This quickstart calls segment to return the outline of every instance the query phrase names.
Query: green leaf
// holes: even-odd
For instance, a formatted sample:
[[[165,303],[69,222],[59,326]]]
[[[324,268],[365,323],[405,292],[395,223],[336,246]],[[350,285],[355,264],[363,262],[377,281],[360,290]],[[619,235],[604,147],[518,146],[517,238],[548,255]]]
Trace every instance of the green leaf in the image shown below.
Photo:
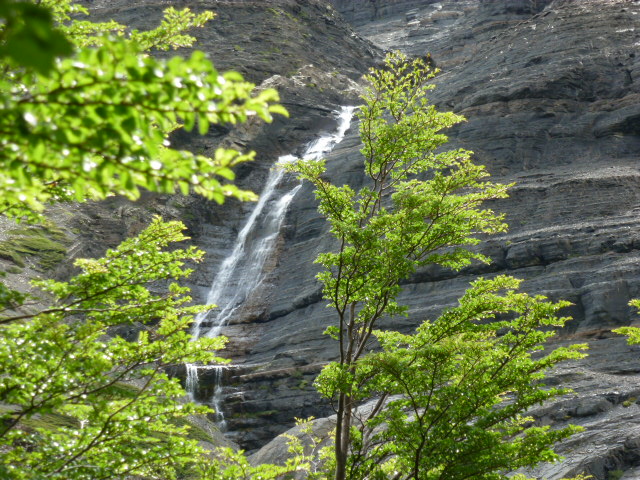
[[[282,115],[288,118],[289,114],[287,110],[281,105],[273,105],[269,106],[269,112]]]
[[[72,45],[61,32],[54,28],[52,15],[48,9],[28,2],[21,2],[5,0],[0,7],[0,18],[4,19],[5,23],[3,34],[4,41],[0,45],[0,59],[7,57],[16,64],[23,67],[32,68],[43,75],[48,75],[53,68],[55,59],[72,54]]]
[[[208,115],[199,115],[198,120],[199,133],[202,135],[206,134],[209,128],[209,122],[207,116]]]

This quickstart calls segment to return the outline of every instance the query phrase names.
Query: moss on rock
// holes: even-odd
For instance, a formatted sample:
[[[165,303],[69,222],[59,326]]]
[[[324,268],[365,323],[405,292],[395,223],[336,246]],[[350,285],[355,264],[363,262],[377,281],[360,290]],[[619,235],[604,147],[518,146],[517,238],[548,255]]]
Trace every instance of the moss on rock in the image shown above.
[[[43,271],[50,270],[63,260],[67,251],[68,238],[63,231],[52,225],[44,225],[42,226],[32,226],[24,228],[15,229],[8,232],[9,237],[0,243],[0,258],[11,261],[17,266],[22,268],[26,266],[28,257],[32,257],[36,260],[38,268]]]

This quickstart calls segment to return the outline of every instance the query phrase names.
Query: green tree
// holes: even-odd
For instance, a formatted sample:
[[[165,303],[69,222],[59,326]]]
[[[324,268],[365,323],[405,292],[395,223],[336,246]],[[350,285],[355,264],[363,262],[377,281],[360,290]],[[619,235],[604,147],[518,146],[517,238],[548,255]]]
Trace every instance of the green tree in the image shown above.
[[[203,253],[191,248],[166,251],[170,243],[184,240],[182,224],[155,219],[138,237],[128,240],[99,260],[77,260],[76,265],[81,272],[66,283],[43,279],[33,283],[45,293],[30,305],[27,296],[0,284],[0,477],[11,479],[75,479],[146,478],[170,479],[198,473],[206,459],[195,438],[188,438],[187,416],[210,411],[183,401],[184,389],[166,374],[167,367],[185,362],[219,362],[212,352],[222,346],[224,339],[192,340],[186,331],[194,315],[206,308],[189,306],[188,290],[174,282],[190,274],[184,262],[198,262]],[[212,158],[170,148],[167,135],[180,125],[206,132],[210,123],[237,123],[254,114],[269,122],[273,113],[285,114],[274,89],[258,92],[236,72],[219,73],[201,52],[160,61],[148,53],[191,45],[194,39],[185,32],[213,18],[211,12],[198,15],[169,8],[160,26],[152,31],[128,31],[116,22],[96,23],[78,19],[86,10],[70,0],[0,1],[0,6],[0,213],[31,221],[39,219],[46,204],[69,199],[99,199],[116,193],[136,199],[140,188],[158,192],[193,191],[221,203],[227,195],[249,200],[255,196],[234,186],[231,167],[254,156],[219,147]],[[124,327],[139,332],[128,342],[115,333]]]
[[[184,240],[183,227],[179,222],[164,223],[157,219],[137,237],[127,240],[98,260],[77,260],[76,265],[82,271],[68,282],[41,280],[33,283],[53,298],[51,307],[32,314],[0,316],[0,368],[3,373],[0,379],[0,442],[2,454],[0,477],[10,479],[108,479],[136,475],[146,478],[173,478],[201,453],[196,440],[186,438],[185,418],[191,414],[206,413],[209,409],[181,402],[184,392],[177,380],[168,378],[165,369],[169,366],[186,362],[218,362],[212,351],[225,344],[222,338],[193,341],[185,331],[195,314],[209,307],[186,306],[191,300],[185,287],[172,282],[166,291],[154,292],[151,286],[160,281],[179,280],[192,271],[183,267],[185,261],[199,261],[203,254],[194,248],[165,251],[167,244]],[[125,325],[141,329],[134,341],[108,335],[110,328]]]
[[[218,148],[213,158],[171,148],[167,135],[181,124],[189,130],[197,124],[201,133],[206,133],[210,123],[235,123],[245,121],[250,114],[270,122],[272,112],[287,114],[277,103],[278,95],[273,88],[254,93],[254,86],[235,72],[219,73],[202,52],[195,51],[189,58],[175,57],[163,61],[145,52],[190,46],[194,39],[185,34],[186,30],[200,26],[213,17],[209,11],[196,16],[188,10],[167,9],[161,25],[154,30],[125,32],[124,27],[114,22],[98,24],[70,19],[87,11],[68,0],[43,0],[35,11],[41,13],[37,26],[29,15],[36,7],[28,2],[7,2],[0,10],[10,20],[0,27],[0,78],[0,212],[19,217],[40,211],[47,202],[68,198],[81,199],[100,199],[115,193],[136,199],[140,187],[157,192],[193,191],[221,203],[226,195],[250,200],[254,195],[225,182],[234,178],[231,167],[254,156],[229,149]],[[68,38],[75,48],[70,56],[32,65],[13,52],[33,39],[33,49],[50,38]],[[36,37],[46,25],[47,13],[57,28],[45,29],[44,40]],[[66,48],[59,48],[44,59],[51,59]]]
[[[432,475],[433,468],[445,468],[441,457],[430,457],[428,451],[435,446],[423,438],[414,451],[416,424],[433,405],[423,398],[414,405],[406,402],[423,387],[419,382],[436,380],[442,372],[417,378],[402,389],[397,378],[384,372],[378,378],[374,368],[384,357],[407,363],[401,356],[410,355],[418,342],[431,342],[431,327],[425,325],[415,338],[375,331],[381,319],[406,314],[408,309],[395,301],[401,290],[400,283],[421,266],[433,264],[458,270],[474,260],[488,262],[487,258],[470,247],[480,242],[476,234],[493,234],[507,229],[502,216],[481,206],[486,201],[506,197],[508,186],[489,182],[484,167],[473,164],[469,150],[442,150],[447,140],[443,130],[464,120],[462,116],[437,111],[428,101],[427,94],[434,86],[427,82],[436,74],[421,60],[408,61],[404,55],[397,53],[388,56],[384,67],[366,76],[369,83],[358,115],[366,184],[356,192],[349,185],[337,186],[325,180],[325,162],[300,161],[287,167],[314,184],[320,212],[330,222],[330,232],[337,239],[338,252],[322,253],[316,261],[326,268],[317,276],[323,285],[324,297],[336,311],[338,323],[326,331],[338,341],[339,359],[325,368],[318,382],[320,392],[333,400],[337,418],[335,441],[335,479],[365,478],[368,467],[389,461],[400,469],[393,475],[384,469],[372,471],[398,478],[467,478]],[[521,390],[524,400],[512,415],[495,421],[496,432],[513,423],[503,436],[487,433],[495,442],[518,430],[516,418],[541,390],[530,396],[525,384],[516,382],[510,386]],[[456,410],[471,418],[484,415],[491,406],[485,402],[492,394],[484,382],[475,384],[476,391],[470,393],[483,398],[475,411],[462,402]],[[551,321],[558,305],[540,303],[540,298],[509,307],[518,313],[522,305],[534,306],[549,317],[523,315],[539,326]],[[381,396],[372,416],[364,424],[356,420],[358,404],[375,393]],[[374,443],[381,441],[380,447],[373,448],[363,436],[368,429],[387,424],[386,433],[374,436]],[[547,445],[568,432],[532,434],[536,445]],[[413,406],[414,419],[404,422],[407,437],[402,439],[401,426],[391,420],[408,415],[404,409]],[[453,369],[458,355],[470,353],[470,342],[446,362],[446,369]],[[385,349],[383,356],[367,355],[377,339]],[[531,463],[549,456],[542,450],[524,457]],[[491,473],[510,465],[506,456],[490,469]],[[408,470],[411,456],[429,459]],[[523,452],[530,446],[526,443],[512,442],[513,449]],[[384,400],[397,393],[410,397],[389,403]],[[444,351],[449,347],[444,343],[424,347]],[[491,366],[495,360],[488,352],[481,360]],[[525,335],[528,341],[541,340],[545,336]],[[508,362],[526,360],[520,352]],[[372,382],[371,391],[364,387],[364,377]],[[452,334],[457,338],[464,334],[452,327]],[[416,434],[430,436],[433,432],[427,430]],[[418,376],[421,369],[406,370]],[[535,369],[526,379],[536,379]],[[453,436],[444,441],[465,439]],[[460,325],[469,326],[469,322],[459,320]],[[471,306],[462,306],[463,311],[472,310]],[[463,464],[464,456],[455,457]]]

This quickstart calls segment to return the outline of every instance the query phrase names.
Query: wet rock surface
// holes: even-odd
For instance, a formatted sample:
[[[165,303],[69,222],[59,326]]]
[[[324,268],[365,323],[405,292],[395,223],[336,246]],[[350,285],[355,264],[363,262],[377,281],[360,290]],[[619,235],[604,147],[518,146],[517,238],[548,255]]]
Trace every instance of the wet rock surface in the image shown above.
[[[335,127],[333,111],[340,105],[356,103],[357,79],[368,67],[380,61],[380,50],[398,48],[412,55],[430,55],[441,70],[432,99],[439,107],[465,115],[468,121],[451,130],[452,145],[474,150],[478,162],[486,165],[496,181],[515,183],[509,199],[491,206],[506,214],[510,232],[485,241],[481,248],[494,259],[491,264],[456,273],[427,267],[406,282],[401,301],[412,307],[409,319],[394,320],[395,326],[409,332],[422,318],[433,317],[456,300],[476,275],[510,274],[525,279],[524,289],[574,303],[566,313],[575,317],[561,334],[564,340],[590,341],[592,353],[585,361],[560,368],[550,380],[576,389],[575,395],[535,412],[539,422],[553,424],[570,421],[588,428],[560,448],[568,460],[536,471],[538,478],[556,479],[583,472],[603,480],[620,471],[622,478],[637,478],[640,467],[640,408],[634,399],[640,398],[640,351],[607,332],[613,327],[638,323],[638,316],[626,303],[640,296],[640,167],[640,63],[640,2],[621,0],[458,0],[433,1],[391,0],[333,0],[331,9],[327,2],[283,0],[195,2],[94,0],[91,5],[98,16],[110,16],[139,28],[156,23],[162,7],[172,5],[216,9],[219,18],[197,33],[200,43],[221,69],[235,68],[255,82],[278,86],[291,116],[267,126],[250,125],[233,131],[220,128],[203,137],[180,133],[173,141],[205,153],[221,143],[258,150],[258,161],[238,170],[238,184],[259,191],[270,167],[280,154],[299,153],[304,143]],[[321,334],[333,320],[320,295],[313,258],[332,246],[309,186],[303,186],[292,202],[266,281],[252,299],[252,313],[223,330],[231,342],[225,354],[234,364],[225,374],[227,399],[225,410],[232,439],[252,451],[291,426],[294,418],[331,413],[312,388],[312,380],[324,363],[335,357],[335,345]],[[222,208],[196,198],[145,196],[137,205],[117,199],[80,208],[69,221],[78,231],[73,255],[95,255],[142,227],[149,211],[185,220],[195,243],[209,254],[192,279],[195,295],[202,300],[220,263],[228,254],[253,205],[228,202]],[[356,186],[361,182],[358,131],[354,127],[328,158],[331,176]],[[205,401],[212,390],[205,380],[200,394]]]

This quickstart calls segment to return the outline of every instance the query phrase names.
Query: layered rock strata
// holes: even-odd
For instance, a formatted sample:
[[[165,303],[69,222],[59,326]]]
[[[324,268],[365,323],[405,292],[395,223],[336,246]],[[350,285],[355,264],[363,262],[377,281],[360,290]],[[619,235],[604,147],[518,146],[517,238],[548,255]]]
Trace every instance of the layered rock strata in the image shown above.
[[[432,99],[439,107],[465,115],[469,121],[451,130],[452,145],[474,150],[478,162],[486,165],[496,181],[515,183],[510,198],[492,206],[506,215],[511,228],[508,234],[486,240],[481,248],[494,259],[489,266],[475,266],[459,273],[426,267],[406,282],[401,301],[411,306],[409,319],[394,320],[394,325],[409,332],[419,321],[451,305],[476,275],[511,274],[525,279],[524,289],[574,302],[567,312],[575,318],[562,333],[563,339],[589,340],[593,353],[587,360],[561,368],[551,380],[576,388],[576,395],[536,412],[542,423],[572,422],[589,428],[562,447],[568,461],[541,469],[539,477],[553,479],[584,471],[604,480],[617,471],[631,479],[640,466],[638,384],[639,352],[608,332],[611,328],[639,321],[627,302],[640,294],[640,233],[639,210],[640,99],[638,49],[640,42],[640,3],[622,0],[522,0],[368,1],[350,0],[316,1],[272,0],[264,1],[184,1],[180,5],[218,10],[218,19],[198,33],[201,47],[208,51],[221,68],[236,68],[255,81],[278,86],[293,117],[265,127],[251,125],[234,132],[221,128],[202,138],[181,134],[175,141],[206,152],[220,142],[259,150],[259,161],[239,171],[239,184],[259,191],[268,168],[280,154],[299,152],[301,145],[335,126],[331,112],[341,104],[356,102],[357,78],[380,59],[380,50],[397,48],[414,55],[430,54],[441,70]],[[223,331],[231,340],[227,354],[238,367],[225,371],[228,397],[225,407],[233,439],[253,450],[290,425],[294,416],[322,415],[330,413],[310,385],[322,365],[335,357],[335,347],[321,332],[334,320],[321,298],[312,261],[318,253],[333,247],[308,184],[296,194],[278,242],[278,252],[263,286],[255,295],[253,312]],[[146,197],[141,204],[131,205],[118,199],[84,209],[74,221],[84,229],[92,225],[113,243],[136,229],[149,209],[187,220],[195,242],[209,252],[208,261],[197,271],[193,285],[201,299],[252,206],[230,203],[221,209],[193,198]],[[157,20],[160,8],[177,2],[93,0],[95,12],[141,28]],[[359,144],[355,128],[329,157],[330,176],[355,186],[361,184]],[[80,235],[78,252],[97,254],[105,242],[88,233]],[[211,386],[204,381],[201,394],[206,399]],[[340,16],[352,21],[355,31]]]
[[[399,48],[413,55],[430,54],[442,71],[432,98],[442,109],[452,109],[469,119],[451,132],[452,144],[474,150],[478,161],[486,165],[495,179],[507,183],[516,182],[509,199],[493,206],[506,214],[511,227],[509,234],[487,240],[482,247],[494,260],[489,266],[476,266],[457,274],[435,268],[424,269],[407,282],[401,300],[412,308],[409,320],[394,320],[395,325],[409,330],[422,318],[434,316],[444,307],[452,304],[475,276],[507,273],[525,279],[525,290],[572,301],[574,305],[566,313],[575,317],[562,335],[591,340],[598,354],[576,367],[591,382],[573,401],[580,405],[588,391],[589,398],[607,398],[611,390],[633,397],[636,355],[619,340],[608,339],[610,328],[631,323],[638,317],[626,303],[640,294],[638,194],[640,138],[637,131],[638,69],[636,58],[640,9],[636,3],[617,1],[587,2],[455,2],[426,3],[408,19],[405,11],[358,26],[360,34],[382,48]],[[250,373],[238,372],[244,390],[241,410],[268,413],[267,419],[279,424],[289,412],[303,414],[323,412],[312,391],[298,392],[295,388],[309,383],[317,369],[336,352],[319,333],[332,321],[331,312],[324,308],[318,286],[312,279],[316,268],[310,262],[318,252],[331,247],[322,220],[314,213],[314,201],[307,187],[293,205],[284,244],[266,323],[228,327],[230,338],[242,338],[242,350],[249,364],[261,365]],[[360,181],[357,137],[354,131],[329,158],[336,178],[356,186]],[[610,446],[591,459],[585,455],[575,461],[600,478],[629,461],[615,460],[618,446]],[[603,426],[613,413],[604,416],[595,411],[579,415],[579,423]],[[635,404],[627,408],[611,403],[617,414],[634,417]],[[602,365],[611,347],[615,349],[620,363]],[[255,431],[249,428],[245,438],[255,438]],[[291,379],[290,372],[296,372],[300,381]]]

